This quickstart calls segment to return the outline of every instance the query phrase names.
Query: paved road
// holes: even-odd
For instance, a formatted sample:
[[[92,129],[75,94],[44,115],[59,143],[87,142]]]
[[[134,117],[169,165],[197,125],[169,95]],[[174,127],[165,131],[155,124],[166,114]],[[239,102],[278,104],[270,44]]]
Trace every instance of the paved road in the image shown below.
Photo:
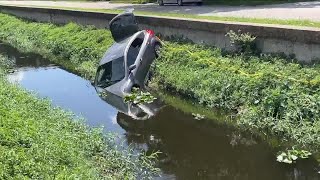
[[[68,7],[100,9],[120,9],[135,8],[136,10],[143,11],[168,12],[192,14],[206,16],[227,16],[238,17],[261,18],[284,19],[298,19],[307,20],[320,21],[320,1],[306,2],[292,3],[276,5],[248,6],[201,6],[201,7],[193,5],[184,6],[180,7],[175,5],[165,6],[159,6],[155,4],[136,5],[128,4],[115,4],[107,2],[77,2],[51,1],[0,1],[0,4],[12,5],[35,6],[63,7]]]

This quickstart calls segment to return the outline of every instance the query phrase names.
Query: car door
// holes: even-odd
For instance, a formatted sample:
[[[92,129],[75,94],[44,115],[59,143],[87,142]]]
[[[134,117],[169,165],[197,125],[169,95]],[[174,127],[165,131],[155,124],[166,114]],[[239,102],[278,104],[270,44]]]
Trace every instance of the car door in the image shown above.
[[[110,30],[114,40],[117,42],[119,42],[131,36],[137,32],[138,32],[138,24],[136,21],[134,14],[131,12],[127,12],[120,14],[115,17],[110,21],[109,26]]]

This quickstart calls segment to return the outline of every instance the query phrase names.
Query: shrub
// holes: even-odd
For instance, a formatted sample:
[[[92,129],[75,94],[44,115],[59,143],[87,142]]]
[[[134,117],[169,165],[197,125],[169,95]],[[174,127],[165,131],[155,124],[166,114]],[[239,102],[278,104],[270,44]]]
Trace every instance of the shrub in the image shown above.
[[[226,34],[230,39],[231,44],[235,47],[237,53],[241,54],[250,55],[257,54],[256,42],[255,41],[256,39],[257,38],[248,33],[241,33],[241,31],[238,31],[238,33],[235,33],[235,32],[231,30]]]

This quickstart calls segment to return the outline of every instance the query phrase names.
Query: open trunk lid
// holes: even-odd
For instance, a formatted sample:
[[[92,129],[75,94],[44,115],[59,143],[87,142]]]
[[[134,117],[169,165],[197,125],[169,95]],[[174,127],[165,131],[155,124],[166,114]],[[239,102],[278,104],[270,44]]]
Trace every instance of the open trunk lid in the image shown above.
[[[111,32],[113,37],[116,42],[119,42],[131,36],[137,32],[138,32],[138,25],[135,18],[134,14],[131,12],[127,12],[120,14],[115,17],[110,21],[109,26]]]

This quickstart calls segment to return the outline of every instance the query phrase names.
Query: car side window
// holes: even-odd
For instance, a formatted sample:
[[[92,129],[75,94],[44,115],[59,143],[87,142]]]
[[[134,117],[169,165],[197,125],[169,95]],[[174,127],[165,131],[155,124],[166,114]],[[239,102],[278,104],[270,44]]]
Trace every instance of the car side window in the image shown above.
[[[127,58],[127,66],[129,67],[133,64],[134,64],[137,57],[139,53],[140,48],[136,47],[130,47],[128,51]]]

